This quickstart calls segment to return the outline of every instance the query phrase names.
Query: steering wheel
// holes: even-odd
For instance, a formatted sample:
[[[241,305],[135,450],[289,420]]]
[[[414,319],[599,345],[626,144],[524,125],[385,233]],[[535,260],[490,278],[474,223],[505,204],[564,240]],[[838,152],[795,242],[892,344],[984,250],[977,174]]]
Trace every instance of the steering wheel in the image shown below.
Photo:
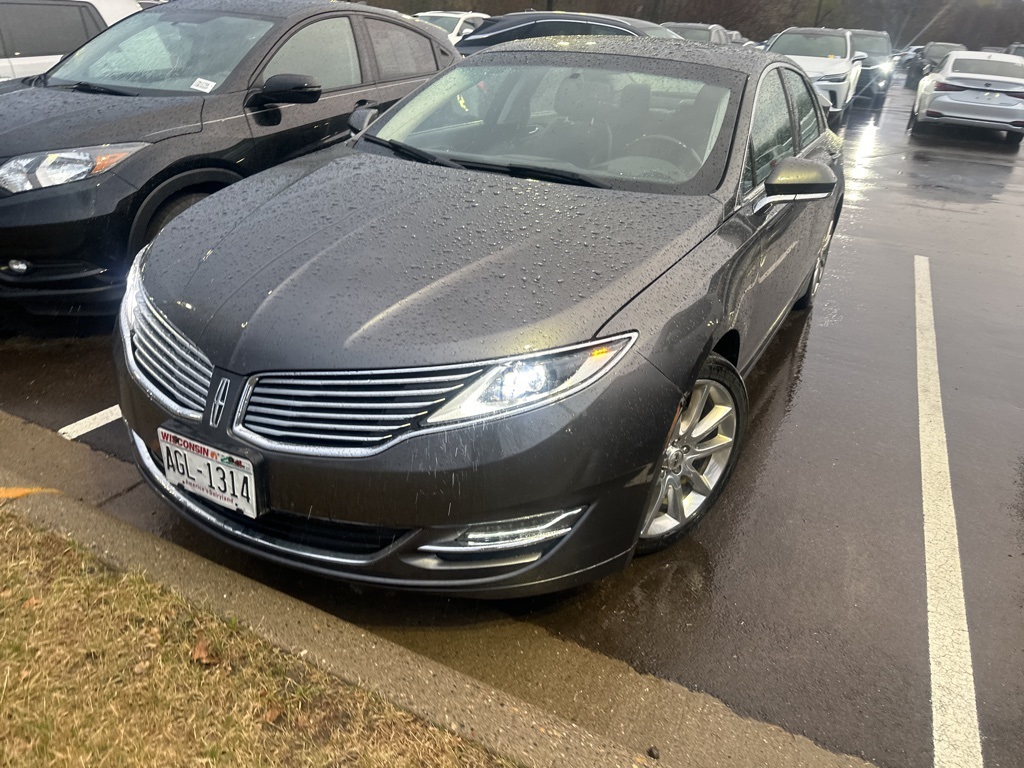
[[[629,144],[626,150],[627,154],[651,157],[665,161],[677,166],[691,165],[696,172],[703,164],[703,160],[695,151],[680,140],[667,135],[657,134],[646,134]],[[690,162],[681,164],[680,160]]]

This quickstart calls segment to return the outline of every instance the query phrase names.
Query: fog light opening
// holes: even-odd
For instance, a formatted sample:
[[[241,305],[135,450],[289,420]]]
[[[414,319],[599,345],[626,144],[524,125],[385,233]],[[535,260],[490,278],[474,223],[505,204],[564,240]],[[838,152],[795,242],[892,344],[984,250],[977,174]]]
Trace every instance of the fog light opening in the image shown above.
[[[439,555],[465,555],[495,553],[505,554],[549,544],[563,537],[570,532],[574,522],[583,511],[584,507],[561,510],[502,521],[468,526],[449,538],[420,546],[419,551]]]
[[[8,263],[8,269],[13,273],[19,275],[23,275],[28,273],[32,266],[30,262],[20,259],[11,259]]]

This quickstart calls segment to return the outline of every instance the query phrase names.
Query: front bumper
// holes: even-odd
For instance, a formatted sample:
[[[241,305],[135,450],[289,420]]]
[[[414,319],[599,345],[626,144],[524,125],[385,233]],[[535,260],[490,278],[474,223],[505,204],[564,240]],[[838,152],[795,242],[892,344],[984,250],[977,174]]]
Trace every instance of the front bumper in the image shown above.
[[[856,91],[856,96],[863,97],[873,98],[888,92],[892,79],[892,69],[884,70],[880,67],[862,68],[858,81]]]
[[[49,314],[73,311],[102,314],[114,313],[123,291],[124,279],[129,263],[128,244],[132,206],[137,190],[112,172],[97,178],[15,194],[0,194],[0,300],[15,302],[34,312]],[[11,260],[27,261],[30,266],[25,274],[14,273],[8,265]]]
[[[830,113],[838,113],[843,111],[846,107],[851,97],[849,80],[841,82],[835,82],[815,81],[814,86],[829,102],[830,106],[829,109]]]
[[[127,372],[120,338],[116,350],[123,414],[130,430],[137,463],[149,484],[183,516],[233,545],[267,559],[313,573],[387,587],[481,597],[509,597],[560,591],[620,570],[630,561],[640,528],[654,466],[679,399],[679,390],[641,356],[631,352],[608,374],[588,388],[557,403],[496,421],[411,437],[378,454],[357,459],[313,458],[258,449],[232,434],[231,427],[182,422],[163,410]],[[257,483],[268,510],[255,521],[212,504],[171,485],[164,476],[156,433],[161,426],[250,459],[256,467]],[[555,510],[583,508],[564,537],[517,551],[467,557],[439,557],[428,549],[471,525],[506,521]]]

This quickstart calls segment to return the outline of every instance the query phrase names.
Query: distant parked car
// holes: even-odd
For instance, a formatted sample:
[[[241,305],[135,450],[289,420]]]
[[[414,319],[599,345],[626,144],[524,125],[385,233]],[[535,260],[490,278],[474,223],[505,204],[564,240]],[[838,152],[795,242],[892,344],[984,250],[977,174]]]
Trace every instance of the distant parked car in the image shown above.
[[[32,76],[44,72],[57,63],[61,57],[76,49],[116,22],[140,10],[139,4],[133,0],[0,0],[0,80]]]
[[[665,22],[661,25],[674,32],[681,37],[692,41],[726,45],[731,44],[732,40],[728,31],[720,25],[716,24]]]
[[[1005,54],[1020,56],[1024,56],[1024,43],[1013,43],[1004,50]]]
[[[816,89],[828,100],[830,123],[835,126],[844,122],[856,92],[856,88],[865,56],[856,52],[853,45],[851,32],[845,30],[818,28],[794,28],[784,30],[768,47],[769,52],[787,56],[801,67],[814,83]]]
[[[430,11],[415,14],[416,18],[436,25],[444,29],[453,44],[469,33],[478,28],[485,19],[489,18],[488,14],[472,12]]]
[[[894,55],[894,59],[897,70],[902,71],[906,70],[911,60],[913,60],[923,48],[925,46],[907,46],[898,53]]]
[[[892,79],[894,68],[891,43],[888,33],[883,31],[861,30],[851,30],[853,46],[855,51],[866,55],[856,87],[856,96],[869,100],[874,109],[881,109],[885,102]]]
[[[919,135],[925,125],[960,125],[984,128],[1006,132],[1006,142],[1018,146],[1024,138],[1024,60],[1015,55],[964,51],[949,53],[936,70],[921,80],[908,126],[913,135]]]
[[[930,42],[907,64],[907,76],[903,87],[909,89],[917,89],[922,78],[937,69],[947,54],[956,51],[967,51],[966,46],[957,43],[937,42]]]
[[[623,17],[584,13],[544,12],[529,11],[512,13],[487,19],[473,32],[463,37],[456,46],[460,53],[467,56],[498,44],[524,39],[555,36],[619,35],[624,36],[657,37],[679,39],[678,35],[662,26],[646,21]]]
[[[439,28],[390,11],[327,0],[176,0],[129,17],[92,40],[45,74],[27,82],[0,83],[0,296],[40,313],[110,313],[116,311],[131,258],[174,217],[201,199],[248,175],[349,138],[348,115],[361,105],[389,106],[458,58],[454,48]]]

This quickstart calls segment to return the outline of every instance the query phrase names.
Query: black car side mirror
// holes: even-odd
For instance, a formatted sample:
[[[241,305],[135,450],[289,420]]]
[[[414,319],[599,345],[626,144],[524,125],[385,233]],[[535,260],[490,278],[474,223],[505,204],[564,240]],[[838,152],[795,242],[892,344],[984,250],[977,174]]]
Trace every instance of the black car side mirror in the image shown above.
[[[830,196],[837,185],[837,178],[831,169],[822,163],[798,158],[785,158],[778,163],[765,182],[765,196],[755,203],[753,209],[753,214],[761,214],[776,204],[824,199]]]
[[[366,106],[358,108],[351,113],[348,121],[349,127],[353,134],[362,133],[375,121],[379,114],[379,110],[375,108]]]
[[[257,96],[258,102],[262,104],[310,104],[318,101],[322,92],[321,84],[314,78],[306,75],[288,74],[279,74],[268,78]]]

